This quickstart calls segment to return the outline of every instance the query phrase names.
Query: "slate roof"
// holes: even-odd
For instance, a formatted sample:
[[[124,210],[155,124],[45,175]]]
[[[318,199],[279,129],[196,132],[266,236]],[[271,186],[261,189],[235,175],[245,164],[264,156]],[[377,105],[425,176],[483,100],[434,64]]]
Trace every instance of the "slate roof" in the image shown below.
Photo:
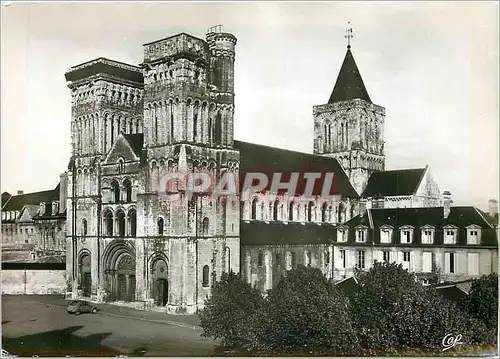
[[[328,101],[328,103],[332,103],[342,101],[349,101],[355,99],[362,99],[370,103],[372,103],[364,84],[355,60],[349,47],[348,49],[335,84],[334,88]]]
[[[444,227],[450,225],[458,227],[457,245],[467,245],[467,240],[466,227],[472,224],[476,224],[482,228],[481,233],[481,245],[488,246],[498,247],[496,231],[491,225],[483,216],[477,208],[469,206],[467,207],[451,207],[450,213],[448,218],[444,218],[444,211],[443,207],[420,208],[398,208],[376,209],[368,209],[365,214],[356,216],[344,224],[350,228],[354,228],[359,225],[364,225],[374,230],[369,230],[367,244],[371,243],[380,244],[380,227],[383,225],[389,225],[394,228],[392,240],[392,244],[399,244],[403,245],[421,244],[421,233],[420,228],[426,225],[434,226],[434,244],[425,244],[426,246],[443,245]],[[413,244],[401,244],[400,239],[400,232],[399,227],[406,225],[414,227],[413,238]],[[354,231],[349,231],[348,236],[348,243],[355,243],[355,235]]]
[[[11,194],[7,192],[3,192],[1,195],[1,203],[2,209],[3,207],[12,196]]]
[[[278,244],[284,245],[289,244],[293,244],[297,245],[304,244],[323,244],[333,243],[335,235],[335,226],[331,224],[319,224],[308,222],[303,223],[295,222],[290,222],[286,223],[280,222],[267,222],[255,221],[242,221],[240,224],[240,236],[242,245],[255,245]]]
[[[142,152],[144,140],[144,136],[141,132],[141,134],[130,134],[122,133],[122,134],[130,145],[134,152],[138,157],[140,157]]]
[[[325,177],[325,173],[334,172],[333,182],[330,194],[340,194],[350,197],[359,197],[355,190],[352,186],[347,176],[337,160],[332,158],[294,151],[240,141],[234,141],[234,147],[240,151],[240,176],[243,181],[244,174],[251,172],[259,172],[268,174],[268,178],[272,180],[272,174],[279,172],[284,173],[281,178],[282,183],[288,181],[290,173],[297,172],[301,173],[308,172],[317,172],[322,173],[322,177],[316,182],[316,186],[313,190],[313,194],[321,195],[322,181]],[[302,176],[299,177],[298,190],[299,194],[303,193],[305,182]]]
[[[363,193],[363,197],[389,196],[408,195],[414,194],[418,188],[425,173],[426,168],[418,168],[416,169],[406,169],[374,172],[369,178],[367,185]]]
[[[52,190],[36,192],[19,195],[14,195],[6,204],[2,211],[20,211],[24,206],[29,204],[38,205],[42,202],[50,202],[59,200],[59,184]]]

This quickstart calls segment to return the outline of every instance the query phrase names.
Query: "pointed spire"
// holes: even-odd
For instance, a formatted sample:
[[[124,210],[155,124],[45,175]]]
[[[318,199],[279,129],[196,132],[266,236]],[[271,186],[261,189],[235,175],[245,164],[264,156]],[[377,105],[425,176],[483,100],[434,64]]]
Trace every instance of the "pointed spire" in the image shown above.
[[[348,42],[346,55],[342,65],[333,90],[329,99],[328,103],[332,103],[342,101],[348,101],[354,99],[362,99],[370,103],[371,101],[351,51],[351,46],[350,41],[353,37],[352,32],[352,28],[348,28],[345,36]]]

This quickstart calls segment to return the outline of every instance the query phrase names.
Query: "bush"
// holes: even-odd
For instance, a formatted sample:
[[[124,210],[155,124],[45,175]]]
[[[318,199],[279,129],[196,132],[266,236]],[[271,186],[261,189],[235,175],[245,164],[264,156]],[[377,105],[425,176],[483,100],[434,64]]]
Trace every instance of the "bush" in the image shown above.
[[[466,312],[486,325],[487,328],[496,332],[498,325],[498,274],[494,273],[489,275],[484,275],[473,281],[468,297],[464,298],[461,304],[461,308]]]
[[[485,326],[465,314],[454,304],[441,297],[432,287],[425,287],[418,283],[414,275],[403,269],[401,265],[376,262],[370,271],[358,273],[358,289],[352,296],[353,315],[358,331],[358,337],[363,348],[372,349],[381,349],[414,347],[440,347],[444,336],[450,333],[463,335],[463,340],[470,344],[483,343],[487,338]]]
[[[351,352],[359,348],[355,330],[349,316],[349,300],[316,268],[299,266],[298,268],[288,271],[275,288],[268,292],[260,334],[261,349],[271,352],[283,354],[326,354]]]
[[[209,337],[216,339],[221,339],[221,346],[227,349],[245,349],[254,347],[255,343],[252,324],[260,312],[263,303],[263,299],[260,293],[257,289],[253,288],[241,278],[241,274],[229,273],[223,273],[220,280],[214,283],[211,296],[205,300],[205,308],[199,313],[201,324],[203,331],[202,336]]]

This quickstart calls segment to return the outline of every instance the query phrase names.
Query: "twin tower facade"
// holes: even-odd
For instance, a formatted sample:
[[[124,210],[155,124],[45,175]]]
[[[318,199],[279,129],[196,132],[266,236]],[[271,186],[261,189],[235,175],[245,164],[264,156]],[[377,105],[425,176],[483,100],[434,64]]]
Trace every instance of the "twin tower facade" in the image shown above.
[[[138,307],[175,313],[191,313],[202,307],[211,285],[223,272],[240,270],[240,210],[246,205],[236,200],[199,195],[190,197],[182,193],[174,200],[162,195],[160,187],[164,176],[175,172],[206,172],[218,179],[227,171],[239,176],[240,152],[234,141],[234,72],[236,37],[216,27],[209,30],[205,40],[183,33],[144,45],[144,61],[139,67],[101,58],[72,67],[65,76],[72,94],[72,154],[64,184],[68,192],[66,232],[68,295],[98,301],[117,302]],[[362,191],[372,171],[384,169],[383,140],[384,109],[371,103],[349,49],[336,85],[328,104],[314,107],[314,154],[333,157],[340,162],[358,193]]]

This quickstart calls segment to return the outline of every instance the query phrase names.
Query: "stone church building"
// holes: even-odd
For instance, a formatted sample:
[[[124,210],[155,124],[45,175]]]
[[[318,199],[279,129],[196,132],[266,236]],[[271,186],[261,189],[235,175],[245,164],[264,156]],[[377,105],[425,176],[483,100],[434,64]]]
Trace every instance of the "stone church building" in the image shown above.
[[[418,207],[434,209],[433,215],[444,212],[451,201],[445,202],[429,168],[385,171],[384,134],[385,108],[372,103],[349,46],[332,92],[326,104],[313,107],[314,138],[312,143],[313,155],[234,140],[234,72],[236,37],[215,27],[202,39],[183,33],[143,45],[145,59],[138,66],[100,58],[73,67],[65,74],[72,97],[71,137],[72,153],[67,172],[63,177],[67,188],[66,219],[66,266],[69,296],[174,313],[192,313],[201,308],[213,282],[225,271],[241,272],[246,280],[264,291],[271,288],[285,271],[299,264],[316,266],[336,281],[347,277],[354,267],[368,268],[376,257],[369,250],[361,255],[360,249],[375,247],[381,238],[371,236],[372,231],[384,229],[384,215],[373,216],[377,210],[403,211]],[[269,187],[241,199],[198,193],[191,197],[174,185],[162,192],[160,185],[164,177],[176,172],[205,173],[217,179],[228,173],[241,178],[252,172],[281,173],[306,172],[334,172],[333,198],[324,198],[318,192],[276,196]],[[471,222],[455,220],[452,230],[476,229],[475,249],[481,247],[481,258],[488,258],[491,270],[496,260],[497,242],[492,218],[475,210],[467,210]],[[406,235],[396,236],[383,246],[395,251],[422,246],[421,241],[402,243],[399,238]],[[410,225],[417,232],[421,223],[397,223],[392,219],[387,225],[399,233],[399,226]],[[468,243],[461,240],[445,246],[460,246],[466,252]],[[446,221],[434,220],[431,224],[439,232]],[[428,247],[440,251],[445,244],[437,241]],[[175,200],[166,194],[179,194]]]

